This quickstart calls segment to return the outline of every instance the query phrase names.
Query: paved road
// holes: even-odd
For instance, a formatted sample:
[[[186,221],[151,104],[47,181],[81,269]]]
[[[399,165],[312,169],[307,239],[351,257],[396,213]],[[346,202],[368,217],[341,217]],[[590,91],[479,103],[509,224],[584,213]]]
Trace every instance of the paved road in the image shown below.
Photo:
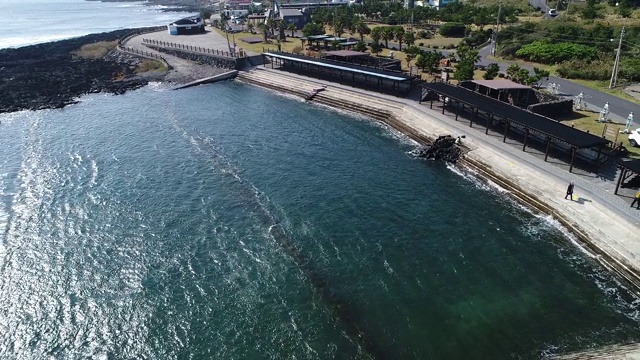
[[[574,83],[562,78],[551,76],[547,82],[554,82],[560,85],[560,94],[568,98],[574,99],[581,91],[585,95],[585,99],[589,109],[600,111],[606,102],[609,102],[610,118],[615,121],[624,123],[630,112],[634,112],[636,118],[633,124],[636,126],[640,124],[640,106],[631,102],[609,94],[602,92]],[[486,65],[497,62],[486,58],[490,55],[490,45],[480,49],[481,61],[477,64]],[[507,67],[512,63],[505,61],[498,61],[501,71],[506,71]],[[533,66],[522,66],[532,71]]]

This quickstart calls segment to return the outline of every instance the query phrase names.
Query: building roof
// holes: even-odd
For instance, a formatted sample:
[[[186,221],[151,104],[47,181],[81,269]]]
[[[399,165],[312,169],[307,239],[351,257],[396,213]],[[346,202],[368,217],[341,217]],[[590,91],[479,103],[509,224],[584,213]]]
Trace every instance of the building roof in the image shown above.
[[[358,51],[346,50],[338,50],[336,51],[327,51],[323,53],[326,56],[347,57],[354,57],[371,56],[367,53],[359,52]],[[342,45],[345,43],[341,44]]]
[[[312,35],[314,36],[310,36],[306,37],[307,40],[311,40],[312,41],[317,40],[321,40],[331,37],[328,35]]]
[[[506,89],[531,89],[531,87],[513,82],[513,81],[505,79],[497,79],[495,80],[472,80],[473,83],[493,89],[497,90]]]
[[[322,40],[327,41],[343,41],[348,40],[347,38],[337,37],[327,37]]]
[[[300,10],[296,9],[280,9],[279,12],[281,17],[288,16],[302,16],[304,15]]]
[[[451,98],[478,109],[487,112],[533,131],[546,135],[558,140],[574,146],[578,148],[588,148],[601,145],[607,145],[609,141],[601,137],[581,131],[554,120],[514,106],[510,105],[506,103],[472,91],[459,86],[454,86],[440,82],[433,83],[423,83],[422,87]]]
[[[637,174],[640,174],[640,160],[628,160],[626,161],[621,159],[617,161],[617,162],[619,166],[626,168]]]
[[[343,71],[357,73],[369,76],[396,81],[406,81],[412,78],[400,72],[395,72],[387,70],[339,62],[325,59],[313,58],[301,55],[275,51],[263,53],[266,56],[297,62],[310,64],[322,67],[335,69]]]

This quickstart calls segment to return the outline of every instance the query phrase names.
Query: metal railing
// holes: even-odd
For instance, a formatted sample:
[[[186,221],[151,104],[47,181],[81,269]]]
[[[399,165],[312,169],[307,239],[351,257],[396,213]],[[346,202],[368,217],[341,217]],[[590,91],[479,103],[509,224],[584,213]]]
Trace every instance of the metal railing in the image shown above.
[[[171,48],[181,50],[191,51],[193,52],[211,55],[229,58],[236,58],[235,54],[232,52],[215,49],[183,44],[151,39],[143,38],[142,41],[143,44],[159,46],[167,48]]]

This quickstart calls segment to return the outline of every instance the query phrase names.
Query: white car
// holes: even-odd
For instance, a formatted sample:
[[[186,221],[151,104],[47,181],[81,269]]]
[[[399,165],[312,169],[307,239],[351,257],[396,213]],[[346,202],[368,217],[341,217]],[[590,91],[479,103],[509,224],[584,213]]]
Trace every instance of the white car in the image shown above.
[[[630,133],[628,138],[631,145],[631,146],[636,147],[639,145],[640,145],[640,128],[638,128]]]
[[[551,9],[548,11],[548,15],[551,17],[554,17],[558,15],[557,10],[555,9]]]

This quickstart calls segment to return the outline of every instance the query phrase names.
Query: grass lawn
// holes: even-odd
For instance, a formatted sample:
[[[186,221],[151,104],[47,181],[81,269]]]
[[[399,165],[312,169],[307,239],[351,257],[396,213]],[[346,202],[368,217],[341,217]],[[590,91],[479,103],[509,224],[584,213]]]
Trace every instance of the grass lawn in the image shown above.
[[[574,113],[570,116],[560,119],[561,122],[565,124],[601,137],[604,131],[604,137],[611,141],[618,143],[622,142],[629,153],[629,156],[633,158],[640,158],[640,148],[631,147],[628,141],[628,135],[620,133],[620,130],[624,129],[625,124],[612,122],[602,123],[598,122],[599,113],[587,111],[574,111]],[[606,126],[607,130],[605,133],[605,127]]]

